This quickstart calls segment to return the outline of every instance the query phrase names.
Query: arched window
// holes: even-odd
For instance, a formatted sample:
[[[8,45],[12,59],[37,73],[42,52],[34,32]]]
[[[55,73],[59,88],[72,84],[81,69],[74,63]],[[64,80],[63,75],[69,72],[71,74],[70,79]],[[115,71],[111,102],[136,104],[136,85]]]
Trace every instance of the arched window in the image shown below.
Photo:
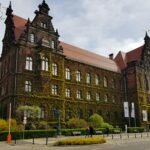
[[[55,41],[52,40],[51,43],[51,48],[54,49],[55,47]]]
[[[97,75],[95,75],[95,84],[98,85],[99,85],[99,76]]]
[[[69,80],[71,79],[71,72],[69,68],[66,68],[65,75],[66,79]]]
[[[48,71],[49,69],[48,70],[49,65],[48,58],[44,57],[42,57],[42,63],[41,61],[42,65],[41,63],[41,69],[44,71]]]
[[[35,36],[32,32],[30,35],[30,42],[33,43],[35,42]]]
[[[96,93],[96,101],[99,102],[100,100],[100,94],[98,93]]]
[[[86,83],[89,84],[91,83],[91,77],[90,73],[86,73]]]
[[[30,57],[26,57],[26,62],[25,69],[28,70],[32,70],[32,64],[33,66],[32,58]]]
[[[25,92],[31,92],[32,90],[32,85],[31,81],[25,81]]]
[[[76,81],[80,82],[81,80],[81,72],[80,71],[76,71]]]
[[[106,95],[108,94],[104,95],[104,102],[108,102],[108,95]]]
[[[56,63],[52,63],[52,75],[57,76],[58,74],[58,67]]]
[[[87,100],[91,100],[91,92],[89,90],[87,93],[87,97],[86,95],[87,99]]]
[[[104,87],[108,87],[108,82],[106,77],[104,77]]]

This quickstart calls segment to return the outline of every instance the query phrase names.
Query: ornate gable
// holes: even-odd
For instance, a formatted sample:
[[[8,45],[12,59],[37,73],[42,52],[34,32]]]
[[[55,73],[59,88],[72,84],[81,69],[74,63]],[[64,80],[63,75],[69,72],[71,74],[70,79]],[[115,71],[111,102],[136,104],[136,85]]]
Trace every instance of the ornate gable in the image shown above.
[[[141,61],[142,64],[145,68],[150,69],[150,38],[146,32],[145,39],[144,37],[145,42],[144,47],[142,52]]]

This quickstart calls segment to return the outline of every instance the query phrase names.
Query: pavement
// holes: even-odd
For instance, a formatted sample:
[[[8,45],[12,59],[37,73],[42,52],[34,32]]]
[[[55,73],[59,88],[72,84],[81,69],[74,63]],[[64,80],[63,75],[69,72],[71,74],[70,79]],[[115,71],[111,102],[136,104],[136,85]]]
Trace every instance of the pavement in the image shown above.
[[[78,149],[87,150],[105,150],[103,149],[112,150],[122,150],[126,149],[131,150],[137,149],[136,150],[150,150],[150,133],[141,133],[143,134],[137,133],[139,134],[118,134],[112,135],[112,134],[108,136],[106,134],[105,136],[107,143],[103,144],[98,144],[82,146],[58,146],[60,147],[53,146],[54,143],[59,140],[68,138],[81,137],[85,137],[83,136],[74,136],[68,137],[60,136],[56,138],[49,138],[46,146],[46,138],[33,139],[17,140],[16,143],[13,141],[9,144],[8,144],[5,142],[0,142],[0,150],[80,150]],[[98,135],[93,135],[96,136],[100,136]],[[144,148],[145,146],[145,149]]]

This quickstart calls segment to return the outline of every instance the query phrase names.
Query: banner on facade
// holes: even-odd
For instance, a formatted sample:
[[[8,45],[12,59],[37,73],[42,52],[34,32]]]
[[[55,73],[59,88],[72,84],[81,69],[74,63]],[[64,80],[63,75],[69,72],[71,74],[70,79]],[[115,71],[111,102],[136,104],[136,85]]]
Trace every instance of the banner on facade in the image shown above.
[[[128,102],[124,102],[124,117],[129,117],[129,107]]]
[[[147,114],[147,110],[142,110],[143,121],[148,121]]]
[[[131,118],[135,118],[135,106],[133,101],[131,104]]]

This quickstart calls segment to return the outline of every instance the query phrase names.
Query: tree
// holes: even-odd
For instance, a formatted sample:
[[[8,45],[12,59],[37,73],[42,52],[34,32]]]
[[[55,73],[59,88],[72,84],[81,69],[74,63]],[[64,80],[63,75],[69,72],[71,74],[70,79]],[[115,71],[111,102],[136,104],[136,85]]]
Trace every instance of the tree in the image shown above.
[[[36,129],[36,125],[40,117],[40,111],[41,111],[40,107],[36,106],[30,106],[26,105],[24,106],[19,106],[17,110],[17,113],[21,115],[26,116],[28,120],[27,122],[27,126],[25,126],[29,129]]]

